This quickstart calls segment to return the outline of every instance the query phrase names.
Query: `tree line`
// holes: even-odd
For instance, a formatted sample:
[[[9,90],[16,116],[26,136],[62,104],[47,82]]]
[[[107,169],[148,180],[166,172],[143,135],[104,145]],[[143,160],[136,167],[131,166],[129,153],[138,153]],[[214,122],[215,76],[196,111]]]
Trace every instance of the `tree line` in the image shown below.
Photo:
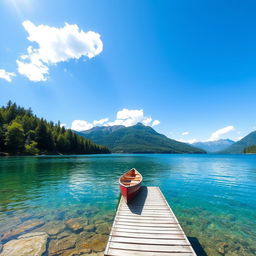
[[[250,146],[244,149],[243,153],[256,153],[256,145],[251,145],[253,146]]]
[[[59,121],[56,125],[52,122],[47,122],[44,118],[39,118],[35,115],[33,113],[31,109],[26,109],[17,105],[9,101],[6,105],[0,108],[0,153],[5,154],[7,153],[11,155],[24,154],[28,155],[47,154],[87,154],[110,153],[109,149],[107,147],[95,144],[89,140],[78,135],[70,129],[66,129],[60,125]]]

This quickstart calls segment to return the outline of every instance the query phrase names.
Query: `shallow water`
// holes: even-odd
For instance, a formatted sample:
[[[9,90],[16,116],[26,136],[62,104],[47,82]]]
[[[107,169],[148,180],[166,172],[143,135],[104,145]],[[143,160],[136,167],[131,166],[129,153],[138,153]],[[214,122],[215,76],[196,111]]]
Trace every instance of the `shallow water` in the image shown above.
[[[83,247],[89,248],[88,252],[101,252],[106,239],[106,230],[102,231],[102,224],[110,226],[114,215],[119,196],[118,183],[118,178],[121,173],[133,167],[137,168],[142,174],[144,185],[159,186],[173,209],[187,235],[199,250],[201,245],[201,254],[214,255],[256,255],[256,155],[171,155],[164,154],[116,155],[62,156],[19,157],[0,158],[0,235],[5,235],[27,223],[39,220],[43,223],[34,229],[22,232],[47,231],[47,223],[52,223],[59,226],[64,225],[66,228],[49,237],[50,245],[45,255],[60,255],[81,245],[77,241],[83,236],[88,236],[85,232],[80,230],[74,231],[65,225],[69,219],[78,221],[84,218],[88,225],[94,225],[90,231],[86,230],[92,242]],[[65,230],[76,242],[70,248],[62,249],[55,254],[53,252],[54,242],[59,239],[58,234],[64,234]],[[6,236],[2,243],[15,239],[18,235]],[[94,242],[95,234],[99,234],[97,238]],[[103,245],[98,245],[101,238]],[[97,228],[101,223],[101,229]]]

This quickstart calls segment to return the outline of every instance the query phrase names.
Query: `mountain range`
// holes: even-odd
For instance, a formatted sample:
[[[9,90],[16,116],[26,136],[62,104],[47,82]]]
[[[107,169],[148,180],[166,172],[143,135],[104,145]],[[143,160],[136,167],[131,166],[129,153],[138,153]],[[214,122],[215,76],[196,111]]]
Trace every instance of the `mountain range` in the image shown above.
[[[80,135],[91,140],[96,143],[106,146],[114,153],[206,153],[205,150],[197,148],[197,147],[171,139],[162,134],[157,133],[154,129],[148,126],[143,125],[141,122],[137,124],[129,127],[121,126],[109,126],[95,127],[89,130],[81,132],[76,132]]]
[[[217,153],[230,154],[236,154],[243,153],[245,149],[245,148],[256,145],[256,131],[254,131],[252,132],[240,140],[236,142],[224,150],[223,150]]]
[[[229,139],[219,139],[221,140],[212,141],[200,142],[196,142],[192,144],[194,146],[202,149],[210,153],[221,151],[226,149],[230,146],[235,143],[235,142]]]

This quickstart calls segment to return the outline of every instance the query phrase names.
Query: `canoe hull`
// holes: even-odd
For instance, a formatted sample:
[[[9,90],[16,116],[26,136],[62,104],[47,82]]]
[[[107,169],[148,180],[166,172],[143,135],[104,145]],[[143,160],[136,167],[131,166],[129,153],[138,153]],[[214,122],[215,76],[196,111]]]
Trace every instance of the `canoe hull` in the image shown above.
[[[127,187],[124,186],[120,184],[120,191],[126,203],[128,203],[135,197],[141,186],[141,182],[133,186]]]

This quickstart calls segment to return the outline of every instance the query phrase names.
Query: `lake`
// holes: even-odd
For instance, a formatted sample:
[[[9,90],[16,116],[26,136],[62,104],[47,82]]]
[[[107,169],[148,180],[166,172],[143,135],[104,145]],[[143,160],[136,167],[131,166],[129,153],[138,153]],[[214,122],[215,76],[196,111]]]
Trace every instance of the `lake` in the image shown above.
[[[0,158],[0,233],[3,245],[23,234],[31,232],[47,232],[49,235],[46,255],[75,255],[74,250],[95,255],[102,255],[107,239],[107,235],[111,226],[119,198],[118,177],[133,166],[144,176],[143,185],[159,186],[180,222],[186,234],[201,250],[202,255],[256,255],[256,155],[187,155],[151,154],[129,154],[125,155],[114,154],[110,155],[60,156],[20,157],[10,157]]]

